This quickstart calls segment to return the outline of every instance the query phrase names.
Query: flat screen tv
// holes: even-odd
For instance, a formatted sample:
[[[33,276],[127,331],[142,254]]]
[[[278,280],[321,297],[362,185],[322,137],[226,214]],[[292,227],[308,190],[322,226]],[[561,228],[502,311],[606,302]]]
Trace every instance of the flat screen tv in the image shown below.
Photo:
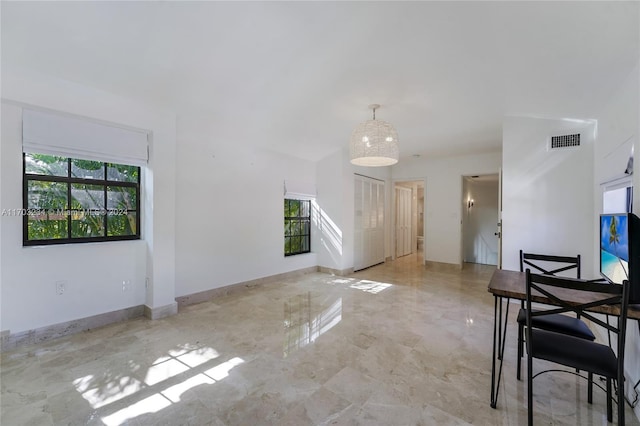
[[[640,303],[640,218],[631,213],[622,213],[618,214],[600,214],[600,274],[608,281],[612,283],[621,284],[623,280],[627,280],[631,283],[630,294],[630,303]]]

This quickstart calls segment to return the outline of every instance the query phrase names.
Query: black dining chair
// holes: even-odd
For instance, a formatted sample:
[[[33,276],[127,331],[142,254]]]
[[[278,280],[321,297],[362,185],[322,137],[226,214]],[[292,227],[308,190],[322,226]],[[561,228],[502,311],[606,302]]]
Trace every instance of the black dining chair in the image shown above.
[[[606,378],[607,410],[608,421],[612,422],[612,381],[615,381],[618,410],[618,425],[624,425],[624,365],[626,324],[629,294],[629,284],[627,280],[621,285],[531,273],[527,268],[526,273],[526,332],[527,354],[528,425],[533,425],[533,379],[543,373],[559,370],[545,370],[533,375],[533,359],[540,359],[588,372],[589,388],[589,403],[592,397],[591,387],[593,374]],[[536,328],[533,320],[572,311],[617,335],[617,352],[607,345],[565,334]],[[617,314],[617,326],[611,325],[591,313],[599,308],[605,313]],[[558,308],[540,311],[532,310],[532,302],[554,303]],[[583,377],[578,372],[565,371]]]
[[[527,253],[520,249],[520,271],[524,272],[525,266],[537,273],[548,275],[555,275],[562,272],[570,271],[575,272],[575,278],[581,278],[581,256],[562,256]],[[533,318],[532,327],[567,334],[572,336],[591,341],[595,341],[595,336],[584,321],[582,321],[579,317],[575,318],[562,314],[556,314]],[[526,311],[523,300],[517,317],[518,329],[518,342],[517,379],[521,381],[521,362],[524,355],[524,327],[526,323]]]

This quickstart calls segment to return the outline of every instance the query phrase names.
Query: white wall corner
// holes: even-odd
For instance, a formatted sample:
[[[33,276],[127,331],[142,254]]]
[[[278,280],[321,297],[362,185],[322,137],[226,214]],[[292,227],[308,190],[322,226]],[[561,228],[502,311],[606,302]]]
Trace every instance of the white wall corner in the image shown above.
[[[144,316],[149,319],[156,320],[178,314],[178,302],[174,302],[167,305],[157,307],[153,308],[146,305],[144,307]]]

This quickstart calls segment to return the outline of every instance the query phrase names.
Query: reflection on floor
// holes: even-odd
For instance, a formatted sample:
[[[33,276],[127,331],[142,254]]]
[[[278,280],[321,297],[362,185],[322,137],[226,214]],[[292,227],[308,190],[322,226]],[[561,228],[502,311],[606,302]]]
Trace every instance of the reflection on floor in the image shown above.
[[[187,307],[174,317],[153,321],[139,319],[1,354],[1,425],[122,425],[307,425],[526,424],[526,383],[515,379],[516,344],[515,323],[508,330],[504,375],[497,409],[489,408],[493,299],[486,287],[494,267],[468,264],[460,271],[421,265],[421,256],[412,255],[344,277],[318,273]],[[536,424],[606,425],[605,394],[596,388],[593,405],[587,404],[584,381],[568,374],[545,374],[534,381]],[[627,408],[628,424],[639,424],[633,413]],[[545,367],[537,363],[535,372]]]

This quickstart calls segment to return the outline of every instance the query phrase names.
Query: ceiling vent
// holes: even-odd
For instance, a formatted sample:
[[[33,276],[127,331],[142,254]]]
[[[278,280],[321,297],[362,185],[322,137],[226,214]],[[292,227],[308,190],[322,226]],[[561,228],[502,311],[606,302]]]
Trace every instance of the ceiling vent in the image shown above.
[[[550,142],[550,149],[560,149],[574,147],[580,147],[580,134],[578,133],[576,134],[572,134],[556,136],[552,136]]]

